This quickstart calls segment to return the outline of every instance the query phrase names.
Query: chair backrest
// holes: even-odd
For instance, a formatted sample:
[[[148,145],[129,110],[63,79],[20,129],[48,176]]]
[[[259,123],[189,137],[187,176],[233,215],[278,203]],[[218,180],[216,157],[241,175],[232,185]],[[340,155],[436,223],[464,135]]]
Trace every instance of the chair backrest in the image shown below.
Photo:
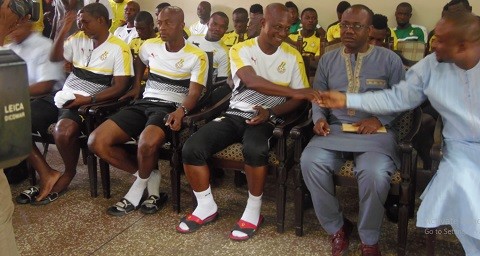
[[[210,101],[211,92],[212,92],[214,88],[213,81],[213,52],[206,52],[208,59],[208,63],[209,63],[208,67],[208,71],[206,84],[199,99],[195,108],[200,109],[208,105]]]
[[[414,61],[418,61],[422,59],[424,57],[425,51],[426,46],[424,42],[414,41],[402,41],[397,43],[397,50],[401,51],[402,54],[406,59]]]
[[[415,109],[404,112],[397,117],[393,123],[393,127],[398,131],[398,137],[399,141],[410,142],[418,131],[420,127],[422,111],[420,107],[415,108]]]

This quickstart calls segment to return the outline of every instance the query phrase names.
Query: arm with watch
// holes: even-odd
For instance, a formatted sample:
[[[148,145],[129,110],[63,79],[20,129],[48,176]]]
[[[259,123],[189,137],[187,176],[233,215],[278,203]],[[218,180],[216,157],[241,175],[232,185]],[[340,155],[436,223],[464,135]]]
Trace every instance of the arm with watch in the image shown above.
[[[176,110],[172,112],[167,115],[168,117],[165,124],[170,127],[174,131],[178,131],[181,129],[182,121],[183,117],[189,113],[190,111],[194,109],[201,95],[203,89],[203,85],[195,82],[190,82],[189,88],[189,92],[184,100]]]
[[[275,122],[274,120],[278,117],[283,116],[296,110],[302,103],[306,102],[302,100],[292,99],[290,98],[285,102],[272,108],[265,108],[261,106],[255,106],[254,108],[257,113],[252,119],[245,121],[250,125],[255,125],[269,121]]]

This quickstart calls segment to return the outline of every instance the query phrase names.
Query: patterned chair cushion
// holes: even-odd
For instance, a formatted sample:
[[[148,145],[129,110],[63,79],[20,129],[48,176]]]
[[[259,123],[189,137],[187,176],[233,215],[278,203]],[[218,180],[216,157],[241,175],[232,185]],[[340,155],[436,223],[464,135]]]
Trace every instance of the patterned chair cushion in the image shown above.
[[[355,176],[353,170],[353,165],[354,167],[353,161],[349,160],[343,164],[340,170],[337,175],[345,177],[349,177],[354,178]],[[391,177],[391,184],[400,184],[401,180],[400,172],[398,169]]]
[[[398,42],[397,49],[402,52],[402,54],[406,59],[414,61],[418,61],[422,59],[423,59],[425,52],[425,45],[423,42],[413,41],[405,41],[401,42]]]
[[[235,143],[220,151],[213,155],[214,159],[215,158],[240,162],[244,162],[243,153],[242,155],[243,145],[240,143]],[[269,156],[269,165],[276,166],[278,166],[280,162],[279,161],[276,156],[274,151],[270,149]],[[293,154],[293,150],[294,142],[291,138],[287,139],[287,153],[288,155]]]

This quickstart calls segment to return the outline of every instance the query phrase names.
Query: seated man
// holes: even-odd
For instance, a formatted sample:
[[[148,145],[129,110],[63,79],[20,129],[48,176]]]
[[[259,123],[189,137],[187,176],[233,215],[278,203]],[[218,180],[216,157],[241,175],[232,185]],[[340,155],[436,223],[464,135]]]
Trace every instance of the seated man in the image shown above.
[[[311,68],[316,69],[317,65],[320,55],[320,38],[316,31],[316,24],[318,24],[318,19],[317,12],[312,8],[307,8],[302,11],[301,16],[301,21],[302,29],[289,35],[290,43],[294,44],[300,41],[301,45],[301,51],[302,55],[311,57],[310,64]]]
[[[193,35],[206,35],[208,29],[208,25],[207,24],[209,20],[211,12],[211,4],[207,1],[201,1],[197,7],[197,15],[199,19],[198,21],[193,24],[189,26],[189,32]]]
[[[393,30],[388,27],[388,19],[386,16],[379,14],[374,14],[372,21],[372,28],[369,35],[369,43],[377,46],[389,48],[392,47],[391,50],[396,50],[398,41],[396,35]]]
[[[163,9],[158,16],[158,21],[160,37],[147,40],[141,47],[135,63],[135,80],[133,90],[138,94],[140,90],[140,85],[146,65],[150,67],[150,72],[143,95],[143,99],[135,101],[133,106],[127,107],[112,116],[98,127],[89,137],[89,148],[97,155],[113,166],[133,174],[138,177],[126,195],[117,203],[108,209],[109,215],[122,216],[129,213],[138,208],[143,192],[148,185],[148,199],[143,202],[140,210],[144,213],[155,213],[167,199],[165,194],[160,194],[159,189],[161,176],[159,170],[153,170],[157,167],[159,149],[167,140],[171,133],[170,129],[176,131],[180,130],[183,117],[194,108],[200,96],[207,77],[208,61],[206,53],[192,44],[185,41],[183,37],[184,14],[181,8],[170,6]],[[134,159],[128,154],[122,145],[133,138],[138,138],[138,146],[137,155]],[[169,116],[165,122],[165,115]]]
[[[226,81],[230,76],[230,66],[228,54],[228,48],[222,43],[221,39],[224,35],[228,27],[229,20],[227,15],[222,12],[216,12],[212,14],[208,24],[207,34],[205,36],[195,35],[190,36],[187,41],[193,43],[206,52],[213,52],[213,65],[212,79],[213,83],[218,83],[218,88],[215,88],[211,96],[212,102],[217,102],[227,95],[231,90],[226,83],[222,84],[222,81]]]
[[[128,44],[130,43],[132,39],[138,37],[138,33],[137,32],[134,24],[135,18],[139,12],[140,11],[140,7],[138,3],[134,1],[131,1],[126,4],[124,11],[124,17],[126,21],[126,24],[117,28],[114,32],[114,35],[118,37],[124,41]]]
[[[77,17],[75,12],[68,12],[64,21],[64,25],[57,36],[50,58],[53,62],[65,60],[73,64],[73,70],[67,78],[62,90],[56,94],[55,104],[61,107],[53,136],[57,147],[65,166],[65,172],[59,177],[48,196],[37,203],[48,203],[57,199],[60,193],[65,191],[75,175],[80,149],[78,138],[84,128],[84,119],[78,112],[79,107],[88,104],[116,99],[127,89],[128,81],[133,71],[131,53],[126,43],[109,33],[108,11],[101,3],[92,3],[82,8],[78,16],[81,26],[81,31],[65,40],[65,36],[74,23]],[[66,101],[62,96],[74,94],[72,100]]]
[[[390,176],[400,164],[396,151],[396,135],[389,128],[387,133],[376,133],[377,129],[393,121],[396,115],[374,115],[349,109],[328,111],[313,104],[312,108],[313,130],[316,135],[311,139],[301,156],[301,168],[305,183],[311,193],[314,208],[321,225],[332,238],[332,255],[342,255],[348,250],[349,238],[353,225],[343,215],[335,195],[332,175],[339,170],[345,160],[344,152],[352,152],[355,165],[353,170],[358,181],[360,203],[358,228],[361,244],[362,255],[370,251],[375,253],[367,255],[380,255],[378,244],[384,211],[384,204],[390,188]],[[340,24],[341,39],[344,46],[321,56],[313,86],[317,90],[325,91],[331,89],[354,93],[373,91],[389,88],[400,81],[405,76],[401,60],[393,51],[380,47],[369,45],[368,40],[373,14],[369,8],[363,5],[353,5],[343,13]],[[342,133],[342,124],[352,124],[358,128],[356,133]]]
[[[335,92],[325,92],[320,103],[324,107],[338,108],[347,107],[375,113],[390,113],[394,111],[403,111],[416,107],[427,99],[438,112],[443,121],[443,156],[436,174],[431,180],[421,197],[422,201],[416,216],[418,228],[434,228],[449,224],[453,229],[450,234],[455,234],[460,241],[466,256],[480,255],[480,205],[477,198],[480,193],[480,160],[479,156],[480,150],[480,120],[478,116],[480,88],[480,18],[464,11],[456,13],[447,13],[436,25],[435,33],[437,37],[435,53],[430,54],[407,71],[406,80],[389,90],[384,90],[373,93],[355,94]]]
[[[258,4],[254,4],[250,6],[249,15],[249,22],[247,28],[247,37],[245,38],[253,38],[258,36],[260,32],[261,28],[261,21],[263,18],[263,9],[262,5]]]
[[[397,27],[393,28],[394,31],[399,41],[419,41],[425,43],[427,42],[427,32],[425,27],[417,25],[410,24],[410,20],[412,15],[412,5],[406,2],[401,2],[397,7],[395,12],[395,16],[397,23]]]
[[[236,43],[241,42],[245,40],[247,36],[246,34],[247,30],[247,25],[249,21],[248,14],[247,10],[243,8],[238,8],[233,11],[232,18],[234,29],[234,30],[225,33],[225,34],[221,39],[224,44],[229,48],[236,44]]]
[[[29,82],[29,92],[32,99],[31,104],[32,132],[38,132],[43,136],[47,136],[47,132],[50,125],[56,122],[58,117],[58,109],[54,103],[53,97],[56,92],[62,88],[65,78],[62,62],[51,62],[49,59],[49,54],[52,48],[52,41],[44,37],[38,32],[34,32],[32,26],[32,22],[25,20],[18,24],[13,32],[9,35],[13,43],[7,46],[23,59],[26,63]],[[46,162],[35,143],[32,146],[32,151],[27,160],[38,173],[40,178],[40,190],[36,187],[31,187],[27,190],[23,191],[15,200],[19,203],[30,203],[36,200],[39,201],[47,196],[55,183],[61,175],[61,173],[51,168]]]
[[[337,21],[329,25],[327,29],[326,37],[328,42],[339,42],[340,40],[340,30],[339,23],[341,19],[343,12],[351,6],[349,2],[345,1],[341,1],[337,6],[336,11],[338,19]]]
[[[194,231],[204,224],[214,220],[218,216],[217,207],[210,189],[209,180],[210,173],[206,161],[211,155],[235,142],[243,142],[243,152],[245,159],[245,170],[248,182],[249,192],[249,197],[245,211],[229,237],[234,240],[245,240],[250,238],[264,219],[260,214],[261,202],[267,171],[269,145],[268,141],[272,134],[275,122],[280,121],[276,116],[281,116],[294,110],[301,104],[303,99],[315,100],[318,92],[311,90],[306,77],[302,59],[298,52],[294,48],[283,42],[288,35],[289,24],[286,6],[279,4],[271,4],[266,7],[265,17],[262,21],[262,28],[259,36],[233,46],[230,51],[230,61],[235,88],[231,99],[229,108],[225,114],[206,124],[188,139],[184,145],[182,153],[185,173],[197,199],[198,205],[194,212],[181,219],[180,223],[176,229],[182,233],[189,233]]]

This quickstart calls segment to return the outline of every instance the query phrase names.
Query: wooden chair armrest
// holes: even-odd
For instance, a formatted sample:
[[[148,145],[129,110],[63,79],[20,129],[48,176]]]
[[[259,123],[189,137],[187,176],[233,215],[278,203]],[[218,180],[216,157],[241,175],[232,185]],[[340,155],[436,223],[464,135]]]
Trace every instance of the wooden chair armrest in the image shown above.
[[[313,128],[313,123],[311,118],[309,118],[303,122],[300,123],[293,127],[290,132],[290,137],[295,140],[301,139],[303,135],[308,134],[308,132],[312,130]]]
[[[100,118],[105,117],[115,112],[120,108],[128,105],[132,102],[131,101],[130,99],[124,99],[120,100],[116,100],[101,102],[89,108],[88,114],[91,115],[95,116],[96,119]]]
[[[310,106],[309,104],[305,104],[301,106],[299,111],[296,111],[288,115],[285,119],[283,123],[279,124],[276,125],[273,132],[273,136],[276,138],[280,138],[288,136],[292,128],[297,125],[308,119],[309,115]]]
[[[184,117],[182,121],[182,126],[187,127],[192,127],[194,123],[199,121],[202,120],[209,119],[216,116],[220,115],[221,112],[225,110],[225,105],[229,102],[231,95],[231,93],[227,95],[221,100],[215,104],[203,110],[197,110],[192,113],[191,114]]]

